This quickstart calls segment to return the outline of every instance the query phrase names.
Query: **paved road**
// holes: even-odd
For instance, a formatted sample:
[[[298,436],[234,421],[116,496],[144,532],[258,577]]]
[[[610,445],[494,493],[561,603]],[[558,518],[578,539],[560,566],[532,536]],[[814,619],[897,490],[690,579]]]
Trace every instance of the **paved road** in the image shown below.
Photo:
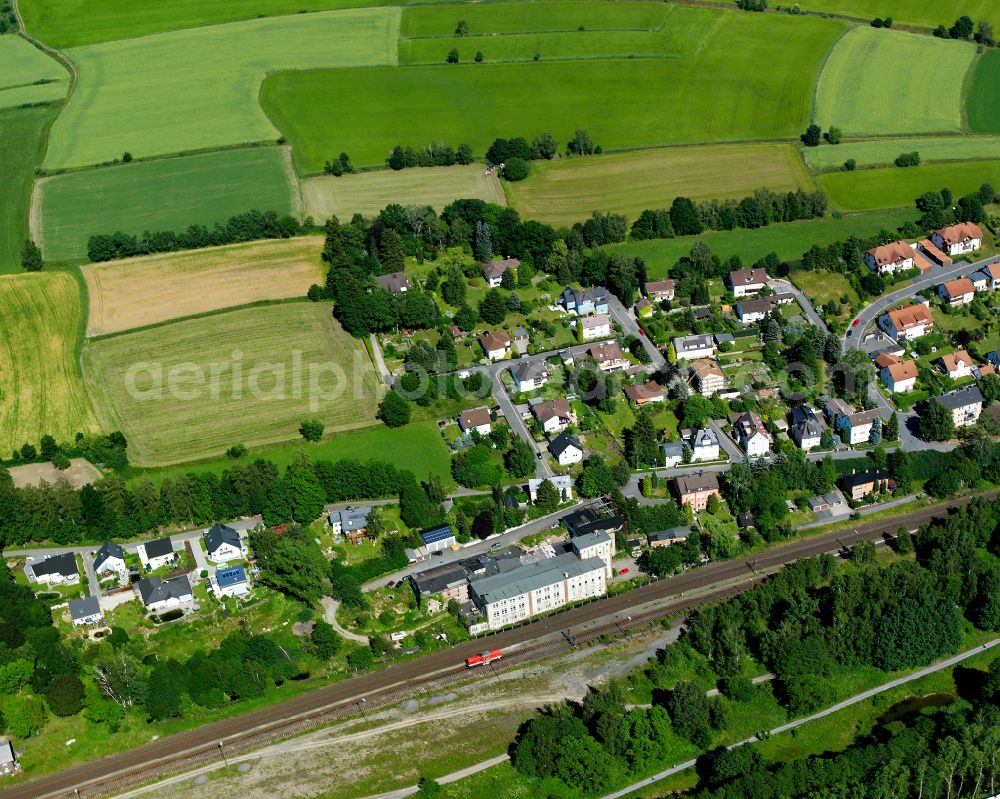
[[[745,453],[733,440],[725,430],[721,422],[715,419],[711,419],[708,424],[717,437],[721,448],[725,451],[732,463],[742,463],[745,459]]]
[[[655,372],[667,366],[667,361],[663,354],[648,337],[641,332],[640,327],[630,310],[625,308],[618,298],[609,292],[607,292],[609,311],[611,315],[624,332],[640,339],[650,358],[650,362]]]
[[[392,375],[386,367],[380,345],[377,337],[374,333],[370,333],[369,339],[376,366],[382,381],[386,386],[391,386],[393,381]]]
[[[57,796],[71,798],[74,786],[85,790],[87,786],[123,773],[132,773],[156,761],[196,751],[214,750],[220,741],[234,741],[268,725],[309,716],[329,707],[345,704],[394,687],[420,685],[440,674],[462,669],[464,659],[481,651],[485,643],[492,647],[533,646],[545,636],[559,636],[589,622],[615,615],[622,624],[638,605],[651,602],[668,604],[672,612],[681,612],[716,597],[722,591],[731,592],[731,583],[751,577],[751,566],[740,559],[714,563],[665,579],[659,580],[623,594],[598,600],[482,639],[473,640],[305,693],[280,703],[163,738],[139,747],[13,787],[0,794],[0,799],[46,799]],[[817,554],[839,550],[844,531],[789,542],[756,555],[756,568],[763,572]],[[947,513],[949,508],[968,503],[969,497],[950,504],[927,508],[887,521],[872,522],[855,527],[856,539],[878,540],[904,523],[912,528]],[[992,491],[982,495],[993,501],[1000,492]],[[727,584],[725,590],[712,587]],[[738,584],[749,588],[750,581]]]
[[[875,688],[864,691],[812,715],[776,727],[769,731],[767,735],[774,735],[800,727],[812,721],[826,717],[879,694],[942,670],[950,668],[1000,644],[1000,639],[993,640],[905,676],[892,680]],[[691,759],[602,797],[601,799],[620,799],[644,787],[696,765],[698,759]],[[726,748],[733,749],[760,740],[759,736],[752,736]]]
[[[815,326],[821,330],[829,332],[825,323],[803,292],[796,287],[792,282],[773,279],[768,281],[768,286],[776,293],[790,293],[794,295],[806,318]]]

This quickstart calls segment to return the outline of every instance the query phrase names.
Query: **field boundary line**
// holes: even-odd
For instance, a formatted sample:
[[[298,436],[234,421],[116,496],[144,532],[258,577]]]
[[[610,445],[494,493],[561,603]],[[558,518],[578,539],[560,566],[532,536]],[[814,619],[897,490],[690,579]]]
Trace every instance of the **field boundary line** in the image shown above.
[[[828,63],[833,53],[843,40],[854,28],[847,26],[841,34],[831,45],[820,64],[813,86],[809,118],[810,123],[814,122],[816,118],[818,99],[819,86]]]
[[[280,151],[282,168],[288,182],[288,186],[291,203],[291,213],[301,220],[304,214],[304,202],[301,183],[297,175],[294,167],[290,145],[282,145]]]
[[[28,213],[28,230],[32,239],[44,253],[45,249],[42,214],[42,205],[44,185],[50,178],[42,177],[33,181]]]
[[[978,67],[984,56],[986,51],[980,52],[980,48],[977,46],[975,54],[963,79],[961,92],[960,115],[961,119],[960,123],[962,135],[971,133],[968,115],[968,103],[970,90]]]

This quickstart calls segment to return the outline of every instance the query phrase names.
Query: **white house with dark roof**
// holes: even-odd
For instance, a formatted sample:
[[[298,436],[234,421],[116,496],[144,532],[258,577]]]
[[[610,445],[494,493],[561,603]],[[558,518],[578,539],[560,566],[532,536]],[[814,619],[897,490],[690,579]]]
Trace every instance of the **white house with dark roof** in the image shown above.
[[[242,596],[248,594],[252,588],[245,569],[241,566],[235,566],[217,570],[210,578],[210,583],[213,591],[217,597],[232,596]]]
[[[563,432],[550,442],[549,449],[552,455],[561,466],[568,466],[583,461],[583,449],[579,440],[576,436]]]
[[[328,514],[327,521],[331,528],[331,532],[335,535],[343,535],[354,543],[358,543],[365,535],[371,510],[370,506],[333,511]]]
[[[138,582],[134,586],[134,590],[143,605],[149,610],[155,612],[161,612],[185,606],[193,602],[193,595],[188,577],[183,575],[164,580],[154,575]]]
[[[612,330],[611,319],[607,313],[601,313],[582,318],[580,321],[583,341],[588,341],[610,337]]]
[[[739,443],[749,457],[759,457],[769,453],[772,440],[771,436],[760,417],[756,413],[748,412],[737,418],[736,427],[739,438]]]
[[[535,478],[529,479],[527,484],[529,496],[532,502],[536,502],[538,489],[544,480],[548,481],[556,488],[560,495],[563,502],[572,500],[573,496],[573,479],[568,475],[557,475],[547,478]]]
[[[98,597],[94,596],[87,596],[87,597],[70,601],[68,605],[72,624],[75,626],[93,626],[99,624],[103,619],[103,614]]]
[[[24,572],[30,583],[41,583],[47,585],[69,585],[79,583],[80,575],[75,554],[71,552],[44,557],[30,556],[25,561]]]
[[[548,381],[548,371],[544,362],[524,360],[518,363],[511,369],[511,375],[514,381],[516,392],[521,393],[537,389],[545,385]]]
[[[702,334],[677,337],[673,338],[673,343],[677,359],[691,361],[703,358],[712,358],[716,351],[716,345],[712,334]]]
[[[501,286],[503,276],[508,270],[512,269],[516,270],[520,266],[520,261],[514,258],[493,261],[483,266],[482,273],[489,287],[494,288]]]
[[[685,450],[686,448],[684,442],[678,441],[676,442],[665,442],[661,444],[661,451],[664,461],[664,468],[674,468],[683,464]]]
[[[576,423],[577,419],[576,415],[569,403],[564,397],[551,400],[540,402],[530,406],[532,413],[545,434],[552,434],[562,432],[570,425]]]
[[[246,553],[238,531],[228,526],[217,523],[203,534],[209,561],[216,563],[224,563],[243,558]]]
[[[176,561],[177,556],[174,550],[172,541],[168,536],[138,545],[138,553],[143,567],[152,570],[172,564]]]
[[[738,298],[758,293],[766,287],[768,279],[766,270],[759,268],[754,269],[743,269],[730,272],[726,279],[726,284],[734,296]]]
[[[711,428],[707,427],[692,432],[688,442],[692,453],[692,463],[719,460],[721,456],[720,451],[720,443],[717,435]]]
[[[460,428],[462,432],[467,434],[475,431],[482,435],[489,435],[492,429],[492,421],[489,409],[483,406],[465,410],[460,413],[458,419]]]
[[[128,570],[125,560],[125,553],[121,546],[112,542],[105,542],[94,557],[94,570],[99,580],[113,576],[117,577],[121,583],[128,578]]]

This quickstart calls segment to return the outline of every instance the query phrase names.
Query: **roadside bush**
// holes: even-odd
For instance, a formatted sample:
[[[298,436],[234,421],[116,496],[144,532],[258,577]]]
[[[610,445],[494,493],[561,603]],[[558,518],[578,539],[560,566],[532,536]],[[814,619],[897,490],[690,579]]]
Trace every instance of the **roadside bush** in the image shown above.
[[[527,178],[530,173],[530,166],[528,162],[522,158],[516,157],[505,162],[504,177],[509,181],[515,182]]]

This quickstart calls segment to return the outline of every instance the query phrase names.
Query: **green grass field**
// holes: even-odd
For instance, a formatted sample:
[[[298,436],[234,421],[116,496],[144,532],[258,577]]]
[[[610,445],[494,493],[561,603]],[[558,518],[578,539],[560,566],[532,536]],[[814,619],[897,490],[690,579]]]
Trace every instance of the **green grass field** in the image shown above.
[[[184,157],[163,159],[60,175],[40,181],[39,220],[34,220],[33,229],[41,229],[44,253],[48,259],[86,259],[88,237],[97,233],[111,233],[120,230],[135,234],[157,230],[183,230],[193,223],[211,227],[235,214],[255,209],[289,213],[293,210],[293,194],[298,189],[290,184],[290,162],[282,148],[270,147],[227,151]]]
[[[0,107],[15,107],[23,104],[47,102],[62,99],[68,90],[68,74],[60,64],[19,36],[5,35],[0,37]]]
[[[421,67],[283,72],[271,75],[264,81],[261,96],[265,109],[291,143],[302,172],[317,172],[332,152],[346,150],[358,165],[380,165],[395,144],[419,144],[445,139],[453,144],[469,143],[480,156],[497,135],[530,137],[547,130],[563,143],[575,128],[585,128],[606,151],[662,144],[798,136],[807,121],[816,77],[823,57],[842,30],[842,23],[828,20],[716,11],[706,14],[706,22],[715,17],[715,30],[695,58],[686,60],[646,59],[549,61],[508,64],[467,64]]]
[[[806,271],[799,271],[792,274],[791,278],[793,283],[807,296],[814,307],[818,308],[831,299],[838,301],[843,296],[847,296],[852,304],[859,302],[858,294],[844,275],[830,272]]]
[[[399,8],[353,10],[248,21],[89,46],[67,51],[81,72],[78,87],[54,127],[45,166],[50,169],[107,163],[129,150],[136,158],[275,139],[279,136],[258,105],[260,81],[273,70],[396,63]]]
[[[607,247],[607,251],[642,257],[645,261],[650,278],[665,277],[669,268],[681,257],[687,254],[697,239],[703,241],[723,260],[738,254],[747,266],[774,250],[783,260],[796,261],[814,244],[826,245],[853,235],[868,236],[885,229],[891,231],[918,216],[916,210],[867,213],[838,218],[827,218],[774,225],[756,230],[710,231],[698,237],[687,236],[678,238],[646,241],[633,241]]]
[[[867,210],[885,208],[913,207],[916,198],[927,191],[949,187],[957,198],[980,187],[985,182],[1000,185],[1000,160],[974,162],[931,164],[908,168],[893,167],[845,172],[829,173],[819,176],[818,181],[822,189],[826,191],[833,205],[844,210]]]
[[[962,124],[962,90],[964,78],[975,56],[975,47],[970,44],[936,39],[922,35],[857,26],[842,38],[832,52],[821,75],[816,93],[816,121],[825,129],[832,125],[841,128],[845,134],[899,134],[960,131]]]
[[[257,446],[294,440],[303,419],[319,418],[330,432],[372,424],[379,390],[369,356],[360,342],[348,336],[331,317],[328,306],[303,302],[244,309],[88,342],[83,351],[84,378],[99,418],[108,429],[121,429],[130,440],[130,460],[140,466],[157,466],[216,456],[236,442]]]
[[[40,273],[36,274],[0,277],[0,450],[6,458],[17,447],[26,442],[37,444],[42,435],[51,434],[59,441],[70,439],[78,432],[96,432],[97,426],[75,356],[75,345],[79,332],[82,311],[79,285],[71,275],[63,273]]]
[[[796,149],[789,145],[729,145],[652,150],[583,159],[572,159],[534,164],[532,175],[524,181],[504,184],[510,201],[523,216],[538,219],[554,225],[566,225],[586,219],[594,209],[622,213],[634,220],[643,209],[669,207],[675,197],[681,195],[699,199],[741,198],[764,186],[773,190],[812,189],[812,183]]]
[[[324,220],[333,215],[346,222],[355,213],[374,215],[391,203],[403,205],[430,205],[439,211],[446,205],[456,199],[477,198],[491,203],[506,204],[506,200],[498,178],[494,174],[487,176],[481,164],[462,166],[372,171],[339,177],[319,176],[301,181],[305,213],[317,220]]]
[[[946,136],[935,137],[895,138],[848,142],[835,146],[805,147],[803,152],[807,165],[814,170],[829,170],[840,169],[845,161],[850,158],[855,159],[858,167],[871,166],[890,166],[900,153],[918,151],[923,162],[932,161],[955,161],[1000,158],[1000,137]]]
[[[1000,51],[988,50],[977,63],[966,100],[966,104],[969,126],[973,131],[983,133],[1000,133]]]
[[[799,4],[804,11],[821,13],[826,12],[846,15],[864,19],[871,19],[875,16],[890,17],[896,22],[933,28],[940,24],[950,26],[960,15],[967,14],[975,20],[984,19],[991,20],[995,28],[1000,28],[1000,16],[995,0],[880,0],[876,5],[870,0],[806,0]]]
[[[20,271],[20,254],[23,243],[28,234],[28,215],[35,169],[42,159],[42,139],[45,128],[58,111],[48,106],[0,111],[0,142],[4,143],[4,157],[0,159],[0,254],[0,274]]]

